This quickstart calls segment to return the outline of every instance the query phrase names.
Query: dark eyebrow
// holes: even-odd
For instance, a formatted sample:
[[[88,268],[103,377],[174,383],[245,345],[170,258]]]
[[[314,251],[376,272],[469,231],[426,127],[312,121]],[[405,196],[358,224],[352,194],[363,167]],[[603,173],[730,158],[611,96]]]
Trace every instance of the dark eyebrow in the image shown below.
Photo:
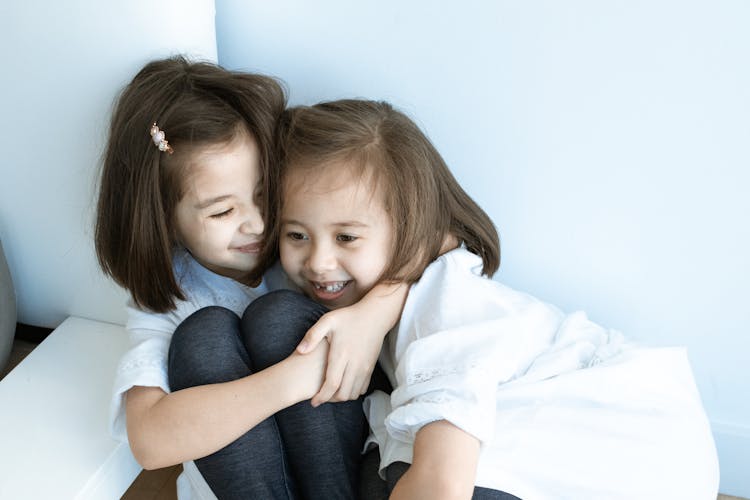
[[[369,227],[369,224],[364,223],[359,221],[341,221],[343,222],[338,222],[333,224],[334,226],[343,227]]]
[[[204,209],[214,204],[218,203],[227,199],[231,198],[231,195],[222,195],[197,203],[195,206],[196,209]]]
[[[360,227],[365,228],[371,225],[358,221],[342,221],[331,224],[331,226],[338,227]],[[293,219],[285,219],[280,222],[283,224],[289,224],[303,226],[305,225],[301,222]]]

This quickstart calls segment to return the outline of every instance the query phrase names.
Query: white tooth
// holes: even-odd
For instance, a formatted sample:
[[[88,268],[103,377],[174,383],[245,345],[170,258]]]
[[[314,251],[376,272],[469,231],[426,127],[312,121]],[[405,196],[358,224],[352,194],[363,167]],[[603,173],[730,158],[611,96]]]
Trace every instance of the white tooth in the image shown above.
[[[328,293],[334,293],[340,291],[343,287],[345,283],[341,282],[336,283],[323,286],[320,287],[325,289]]]
[[[334,282],[336,283],[326,285],[314,282],[313,281],[313,285],[316,289],[320,290],[324,290],[329,293],[334,293],[339,291],[344,288],[347,282],[343,281],[344,282]]]

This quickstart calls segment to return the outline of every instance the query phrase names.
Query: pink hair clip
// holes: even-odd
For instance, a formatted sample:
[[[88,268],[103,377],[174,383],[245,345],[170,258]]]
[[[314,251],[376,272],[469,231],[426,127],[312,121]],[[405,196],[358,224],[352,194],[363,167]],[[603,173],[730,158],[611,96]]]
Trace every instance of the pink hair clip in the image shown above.
[[[155,121],[150,128],[150,134],[154,143],[160,151],[164,152],[165,151],[169,154],[173,154],[173,148],[169,145],[167,140],[166,140],[164,131],[160,130]]]

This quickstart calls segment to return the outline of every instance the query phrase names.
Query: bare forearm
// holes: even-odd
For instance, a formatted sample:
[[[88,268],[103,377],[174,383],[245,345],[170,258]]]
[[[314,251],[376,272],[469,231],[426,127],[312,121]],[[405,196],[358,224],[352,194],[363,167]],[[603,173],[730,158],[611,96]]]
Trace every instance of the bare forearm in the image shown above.
[[[383,338],[392,327],[398,323],[408,294],[409,286],[404,283],[399,282],[397,283],[381,283],[373,287],[361,300],[360,305],[366,307],[370,310],[377,313],[376,317],[381,319],[383,328]]]
[[[472,497],[480,447],[477,439],[445,420],[431,423],[423,427],[417,434],[414,445],[412,465],[398,482],[391,495],[391,500],[419,499],[468,499]]]
[[[231,382],[195,387],[167,394],[157,388],[135,387],[128,394],[128,434],[131,447],[139,463],[149,469],[163,467],[202,457],[215,452],[235,440],[254,426],[283,408],[311,397],[317,389],[315,377],[308,373],[307,378],[299,376],[303,360],[290,358],[256,374]]]

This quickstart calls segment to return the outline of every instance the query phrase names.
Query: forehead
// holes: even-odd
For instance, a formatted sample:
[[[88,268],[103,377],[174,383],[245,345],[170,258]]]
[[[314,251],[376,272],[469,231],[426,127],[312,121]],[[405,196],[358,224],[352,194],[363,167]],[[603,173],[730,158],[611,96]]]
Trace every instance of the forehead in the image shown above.
[[[302,191],[312,193],[327,193],[355,186],[355,185],[369,193],[379,192],[379,183],[374,173],[375,169],[370,164],[361,164],[345,160],[338,160],[322,164],[310,165],[299,165],[288,168],[283,177],[283,190],[285,195]]]
[[[244,131],[237,134],[232,140],[222,143],[197,146],[190,156],[186,166],[185,176],[186,186],[199,182],[203,184],[216,184],[242,181],[255,182],[260,174],[260,157],[257,142],[248,132]]]
[[[247,131],[245,127],[240,127],[235,134],[230,140],[223,142],[196,145],[190,154],[189,159],[189,164],[199,166],[204,163],[215,161],[217,159],[224,160],[235,157],[244,156],[252,156],[257,157],[259,151],[258,144],[254,136]]]
[[[364,216],[375,208],[379,212],[383,210],[383,200],[379,188],[370,168],[360,168],[341,162],[322,166],[290,169],[285,175],[283,185],[283,209],[287,214],[291,211],[298,212],[310,212],[310,205],[314,205],[334,211],[348,211],[353,216],[355,211]]]

